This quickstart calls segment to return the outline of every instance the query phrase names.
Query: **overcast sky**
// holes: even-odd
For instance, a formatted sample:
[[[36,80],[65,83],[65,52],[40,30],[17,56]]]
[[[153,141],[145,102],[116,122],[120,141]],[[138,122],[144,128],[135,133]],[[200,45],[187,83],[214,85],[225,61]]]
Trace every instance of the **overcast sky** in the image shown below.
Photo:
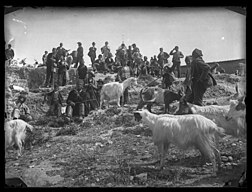
[[[136,43],[142,54],[150,59],[150,57],[159,53],[159,48],[163,47],[165,51],[169,53],[177,44],[184,55],[190,55],[195,47],[203,51],[203,58],[206,62],[227,60],[245,58],[246,30],[246,16],[221,8],[165,8],[149,7],[147,8],[45,8],[39,9],[27,8],[5,15],[5,42],[12,44],[15,54],[15,59],[19,58],[22,59],[26,57],[28,63],[33,63],[36,58],[40,64],[45,50],[50,52],[53,47],[58,47],[61,41],[66,49],[76,50],[78,41],[82,42],[84,49],[84,56],[85,64],[89,65],[91,62],[87,55],[88,49],[94,40],[98,49],[97,54],[101,53],[100,49],[108,40],[113,55],[124,39],[126,46]],[[182,64],[185,64],[183,59]]]

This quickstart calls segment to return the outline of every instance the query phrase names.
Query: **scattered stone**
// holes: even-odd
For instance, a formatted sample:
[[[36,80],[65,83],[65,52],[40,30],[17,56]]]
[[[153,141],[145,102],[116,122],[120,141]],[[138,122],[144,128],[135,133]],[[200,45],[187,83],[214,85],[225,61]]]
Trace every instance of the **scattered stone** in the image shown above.
[[[229,161],[233,161],[233,157],[231,156],[229,156],[228,159]]]
[[[131,182],[134,178],[134,176],[130,176],[130,177]]]
[[[232,163],[233,166],[237,166],[239,164],[235,163]]]
[[[19,166],[19,163],[14,163],[14,166]]]
[[[96,186],[94,182],[93,184],[92,182],[91,187],[95,187]]]
[[[112,187],[112,183],[108,183],[107,185],[108,187]]]
[[[141,180],[142,180],[146,181],[147,179],[147,173],[142,173],[135,176],[140,179]]]
[[[232,169],[232,165],[230,164],[231,165],[227,165],[226,168],[228,169]]]
[[[224,162],[227,162],[228,161],[228,157],[224,156],[221,156],[221,160]]]
[[[232,143],[232,146],[236,146],[236,143]]]
[[[94,144],[96,145],[94,146],[98,146],[103,147],[104,145],[102,143],[98,142]]]

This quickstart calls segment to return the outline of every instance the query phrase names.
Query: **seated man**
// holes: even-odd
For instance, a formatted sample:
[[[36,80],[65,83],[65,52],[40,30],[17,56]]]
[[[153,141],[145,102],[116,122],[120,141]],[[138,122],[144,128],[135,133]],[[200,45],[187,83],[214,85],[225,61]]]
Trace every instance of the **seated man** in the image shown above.
[[[85,115],[85,107],[84,102],[86,99],[86,93],[82,90],[83,86],[83,82],[82,81],[78,81],[76,84],[76,87],[72,90],[70,92],[68,96],[66,101],[67,105],[66,112],[67,120],[68,118],[69,122],[72,117],[77,117],[78,120],[83,120],[83,119]]]
[[[21,92],[19,96],[18,95],[18,100],[16,102],[16,106],[13,110],[12,115],[13,119],[21,119],[27,122],[31,121],[32,120],[32,116],[30,115],[30,111],[28,107],[25,103],[27,96],[25,96],[29,93],[25,92]]]
[[[54,86],[54,90],[51,92],[47,94],[48,100],[49,100],[48,102],[50,106],[49,111],[48,110],[47,115],[51,115],[59,117],[62,113],[61,114],[61,109],[63,102],[63,98],[61,92],[60,93],[58,84],[55,84]]]
[[[112,72],[113,70],[114,65],[114,61],[112,57],[112,54],[109,54],[109,55],[105,60],[106,65],[108,70],[110,71],[108,72]]]
[[[101,54],[99,55],[97,60],[95,60],[94,64],[94,68],[96,72],[102,72],[107,71],[106,63],[104,61],[103,63],[102,56]]]

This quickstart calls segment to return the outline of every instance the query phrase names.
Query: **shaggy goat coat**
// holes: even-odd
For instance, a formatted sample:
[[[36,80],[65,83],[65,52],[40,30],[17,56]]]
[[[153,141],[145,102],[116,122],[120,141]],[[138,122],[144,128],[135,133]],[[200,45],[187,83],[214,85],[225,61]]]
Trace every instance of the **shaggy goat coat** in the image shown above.
[[[5,152],[8,147],[13,146],[13,144],[15,144],[17,145],[19,150],[18,152],[18,156],[21,156],[22,152],[22,143],[24,142],[26,135],[27,128],[31,130],[29,131],[33,131],[33,126],[20,119],[14,119],[16,120],[11,120],[5,123]]]
[[[104,101],[105,100],[111,100],[115,99],[117,100],[117,104],[120,108],[120,97],[123,96],[123,92],[124,92],[126,88],[134,84],[135,86],[137,83],[137,82],[136,78],[132,77],[127,79],[121,83],[117,82],[110,82],[106,84],[104,84],[101,90],[100,97],[100,108],[101,108]]]
[[[242,125],[239,123],[239,119],[233,119],[229,121],[226,120],[226,116],[228,113],[230,109],[230,105],[224,105],[222,106],[214,105],[200,106],[192,104],[189,103],[184,101],[180,101],[179,109],[175,114],[181,115],[184,114],[198,114],[203,116],[213,121],[217,124],[217,126],[224,128],[226,134],[234,136],[237,136],[237,133],[244,129]],[[237,103],[237,101],[231,101],[232,104],[232,102]]]
[[[203,116],[195,114],[191,115],[157,115],[153,114],[146,110],[135,112],[135,117],[138,121],[140,117],[136,117],[137,112],[142,118],[144,122],[148,124],[152,131],[154,144],[158,146],[159,151],[161,154],[161,167],[163,166],[164,156],[168,149],[170,144],[172,143],[180,148],[184,150],[188,149],[190,147],[194,147],[200,150],[201,154],[206,157],[210,159],[213,165],[214,172],[216,172],[216,166],[215,155],[217,155],[219,166],[220,164],[220,156],[219,152],[214,143],[215,137],[216,134],[223,135],[224,130],[216,125],[214,122],[208,119]]]

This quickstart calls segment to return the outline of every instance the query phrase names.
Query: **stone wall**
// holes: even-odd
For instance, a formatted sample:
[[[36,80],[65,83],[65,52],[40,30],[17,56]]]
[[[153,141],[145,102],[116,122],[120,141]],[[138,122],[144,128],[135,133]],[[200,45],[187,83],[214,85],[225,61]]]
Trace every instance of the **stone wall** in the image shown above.
[[[44,85],[46,78],[46,67],[33,68],[27,67],[6,67],[5,70],[5,77],[7,85],[13,84],[24,88],[28,88],[30,90],[37,89],[42,86]],[[75,84],[76,80],[76,68],[71,68],[69,71],[69,84]]]

